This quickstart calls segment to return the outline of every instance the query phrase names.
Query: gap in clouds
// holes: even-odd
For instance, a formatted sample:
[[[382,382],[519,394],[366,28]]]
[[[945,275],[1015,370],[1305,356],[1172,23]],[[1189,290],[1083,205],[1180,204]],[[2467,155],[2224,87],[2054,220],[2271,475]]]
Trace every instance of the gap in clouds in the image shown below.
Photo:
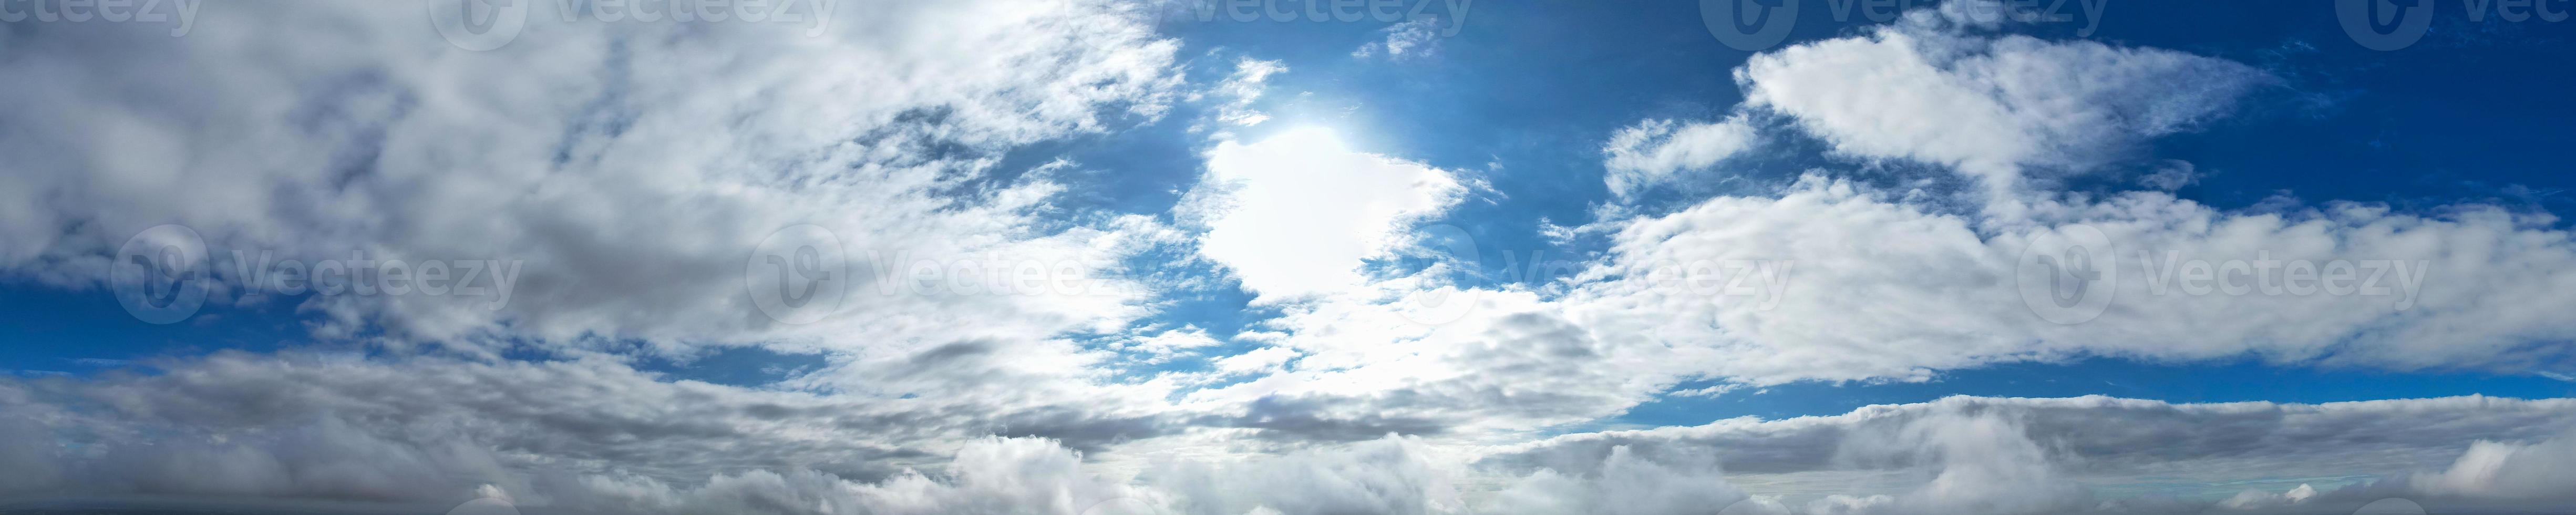
[[[1742,415],[1770,419],[1839,414],[1867,405],[1923,403],[1954,395],[2049,398],[2097,395],[2181,403],[2215,403],[2253,401],[2319,403],[2482,394],[2491,396],[2531,399],[2576,397],[2576,383],[2533,374],[2505,374],[2471,371],[2401,373],[2361,368],[2333,368],[2271,363],[2249,359],[2172,363],[2097,357],[2054,363],[2013,363],[1942,372],[1924,383],[1895,381],[1839,383],[1804,382],[1764,387],[1739,387],[1712,395],[1668,395],[1632,408],[1622,415],[1598,423],[1604,427],[1651,427],[1696,425]],[[1710,382],[1685,382],[1674,389],[1684,391],[1721,384]]]

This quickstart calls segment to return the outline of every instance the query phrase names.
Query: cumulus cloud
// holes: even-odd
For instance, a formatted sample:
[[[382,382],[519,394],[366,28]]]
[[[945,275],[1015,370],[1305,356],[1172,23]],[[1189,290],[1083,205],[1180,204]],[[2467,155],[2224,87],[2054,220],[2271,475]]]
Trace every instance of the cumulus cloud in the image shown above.
[[[1339,293],[1367,284],[1362,261],[1384,257],[1410,243],[1409,229],[1416,220],[1439,213],[1462,198],[1467,190],[1452,172],[1414,162],[1349,149],[1331,130],[1301,127],[1250,144],[1224,140],[1207,153],[1207,174],[1187,207],[1206,227],[1198,242],[1200,253],[1228,267],[1245,288],[1270,301]]]
[[[232,356],[171,369],[161,376],[0,382],[8,437],[0,465],[52,475],[10,475],[9,493],[147,494],[240,499],[277,498],[452,503],[502,492],[522,506],[578,512],[667,513],[1102,513],[1343,513],[1648,514],[1712,513],[2114,513],[2092,486],[2166,480],[2208,484],[2290,477],[2318,470],[2376,473],[2387,480],[2339,489],[2300,503],[2260,503],[2218,493],[2172,505],[2247,509],[2350,501],[2371,492],[2403,492],[2439,506],[2450,500],[2545,502],[2564,491],[2564,441],[2550,439],[2576,419],[2571,401],[2461,398],[2319,404],[2182,404],[2096,397],[2065,399],[1953,398],[1931,403],[1866,407],[1844,415],[1776,420],[1732,419],[1701,426],[1578,434],[1501,447],[1442,445],[1429,438],[1385,436],[1264,455],[1147,452],[1129,460],[1104,460],[1100,454],[1154,450],[1150,443],[1088,451],[1049,437],[996,438],[924,399],[864,399],[659,380],[599,363],[503,364],[421,361],[396,366],[353,360],[295,365]],[[1011,433],[1098,438],[1034,428]]]
[[[147,227],[175,222],[202,234],[215,255],[216,304],[282,302],[235,270],[272,252],[276,259],[501,260],[521,265],[516,292],[506,304],[482,296],[314,295],[295,308],[324,315],[318,337],[385,334],[402,341],[574,343],[587,337],[681,343],[848,345],[846,340],[817,338],[864,325],[886,333],[885,341],[954,337],[914,332],[939,313],[985,313],[995,334],[1042,334],[1121,321],[1137,312],[1121,295],[859,295],[890,287],[917,264],[942,268],[968,256],[1000,255],[1111,276],[1104,266],[1131,251],[1136,220],[1059,224],[1048,172],[996,169],[999,153],[1024,144],[1096,132],[1160,116],[1179,80],[1171,69],[1175,42],[1154,38],[1130,6],[1113,2],[996,0],[988,2],[838,2],[834,28],[808,37],[807,26],[751,23],[604,23],[538,14],[514,43],[486,53],[449,47],[422,17],[428,2],[311,5],[257,2],[207,8],[188,39],[141,33],[137,24],[70,24],[29,31],[13,25],[0,80],[26,100],[0,107],[1,152],[29,157],[8,163],[4,198],[17,212],[0,223],[0,265],[13,275],[76,288],[104,284],[115,248]],[[855,282],[841,315],[826,323],[790,328],[762,315],[746,291],[742,264],[772,232],[809,223],[836,234]]]
[[[2158,135],[2185,130],[2226,113],[2232,101],[2271,80],[2243,64],[2169,51],[2014,37],[1993,38],[1917,23],[1763,54],[1740,73],[1754,107],[1780,112],[1797,127],[1859,157],[1919,159],[2011,186],[1967,199],[1869,185],[1816,172],[1770,196],[1721,196],[1668,213],[1603,220],[1611,246],[1598,262],[1574,264],[1550,283],[1460,288],[1433,282],[1406,294],[1292,305],[1264,324],[1264,342],[1297,349],[1302,356],[1277,374],[1190,393],[1185,399],[1267,421],[1264,435],[1340,440],[1391,429],[1461,439],[1496,437],[1613,415],[1692,379],[1716,379],[1722,385],[1768,385],[1802,381],[1931,380],[1939,371],[2102,356],[2177,362],[2253,357],[2282,364],[2519,372],[2565,360],[2576,326],[2539,312],[2576,286],[2576,245],[2544,215],[2471,204],[2412,214],[2363,203],[2286,204],[2228,211],[2148,190],[2093,196],[2054,193],[2020,182],[2026,169],[2082,172]],[[2049,284],[2049,266],[2033,266],[2032,244],[2088,231],[2103,233],[2092,263],[2112,277],[2101,313],[2077,322],[2056,321],[2029,284]],[[1605,146],[1611,158],[1661,164],[1656,134],[1678,134],[1685,122],[1647,121]],[[1797,81],[1880,67],[1929,82],[1839,80],[1797,88]],[[1839,110],[1822,92],[1886,104],[1887,114]],[[2355,274],[2331,292],[2315,281],[2338,262]],[[2189,278],[2239,265],[2223,286]],[[1426,323],[1424,305],[1468,307]],[[1707,155],[1672,149],[1670,163],[1700,162]],[[2015,469],[1988,467],[1959,473],[2010,476]],[[1973,113],[1929,112],[1959,105],[1992,106]],[[1371,283],[1391,289],[1419,275]],[[1828,504],[1856,506],[1872,502],[1857,496]]]
[[[2194,360],[2254,355],[2276,362],[2360,364],[2399,370],[2474,368],[2517,371],[2566,360],[2576,326],[2520,307],[2559,304],[2576,280],[2576,246],[2549,215],[2468,203],[2414,214],[2364,202],[2280,203],[2239,210],[2220,209],[2155,191],[2115,192],[2099,196],[2058,193],[2025,179],[2091,171],[2157,136],[2188,130],[2229,113],[2238,99],[2275,80],[2246,64],[2167,50],[1983,34],[1927,10],[1856,36],[1800,44],[1755,56],[1735,73],[1751,108],[1783,114],[1794,127],[1853,157],[1918,161],[1953,169],[1990,187],[1965,199],[1911,189],[1874,187],[1819,170],[1772,196],[1721,196],[1669,213],[1596,223],[1617,229],[1611,253],[1556,301],[1577,324],[1595,331],[1708,352],[1709,361],[1663,366],[1675,377],[1703,374],[1755,385],[1801,380],[1926,379],[1934,371],[2085,356]],[[1656,177],[1655,172],[1725,156],[1686,145],[1670,120],[1646,120],[1608,143],[1614,189]],[[2034,244],[2099,232],[2088,261],[2107,283],[2088,286],[2100,313],[2068,318],[2046,303],[2061,255],[2036,256]],[[1696,284],[1734,285],[1745,276],[1721,269],[1732,262],[1775,263],[1791,270],[1780,292],[1680,288]],[[2196,173],[2184,162],[2144,180],[2161,191],[2189,185]],[[2327,293],[2317,280],[2329,266],[2344,274],[2379,276],[2376,289],[2351,276]],[[1733,136],[1736,119],[1684,127]],[[2190,279],[2202,274],[2239,274],[2217,286]]]
[[[2576,277],[2576,244],[2540,218],[2472,204],[2437,216],[2406,215],[2375,205],[2340,203],[2283,212],[2228,212],[2151,191],[2126,194],[2082,207],[2068,226],[2002,232],[1993,224],[1848,182],[1812,176],[1778,197],[1720,197],[1667,216],[1640,218],[1621,229],[1607,265],[1563,303],[1600,309],[1590,322],[1682,345],[1743,349],[1711,370],[1758,384],[1803,379],[1915,378],[1931,370],[1966,368],[1989,363],[2099,355],[2179,360],[2211,359],[2251,354],[2282,362],[2326,361],[2411,370],[2433,367],[2518,369],[2559,356],[2576,326],[2520,308],[2537,299],[2558,299]],[[2049,298],[2031,298],[2022,286],[2047,283],[2049,268],[2026,263],[2033,240],[2077,225],[2101,231],[2112,245],[2092,254],[2113,279],[2095,286],[2107,300],[2099,317],[2069,325],[2045,319]],[[1727,279],[1717,265],[1732,261],[1795,263],[1775,306],[1754,295],[1704,294],[1674,287],[1681,278],[1652,272],[1707,264],[1706,280]],[[2188,281],[2184,267],[2232,263],[2267,268],[2270,283],[2253,280],[2250,267],[2224,290]],[[2350,287],[2328,292],[2312,281],[2292,289],[2283,266],[2304,260],[2310,274],[2343,259]],[[2362,290],[2359,274],[2379,275],[2378,289]],[[1631,316],[1625,312],[1688,313],[1690,317]],[[2373,273],[2359,268],[2366,261],[2383,264]]]
[[[2424,494],[2460,497],[2555,501],[2576,500],[2576,479],[2576,471],[2568,470],[2576,465],[2576,433],[2534,443],[2516,443],[2481,440],[2475,443],[2447,468],[2441,471],[2415,475],[2408,478],[2408,486]]]
[[[2312,485],[2302,484],[2287,491],[2275,493],[2249,489],[2219,503],[2218,507],[2239,510],[2273,507],[2300,504],[2316,497],[2317,491]]]
[[[2416,487],[2464,468],[2456,464],[2437,476],[2409,471],[2437,470],[2456,460],[2474,471],[2516,450],[2556,446],[2556,429],[2576,418],[2576,405],[2565,399],[2532,401],[2475,397],[2314,404],[2239,403],[2185,404],[2100,397],[2041,399],[1953,397],[1930,403],[1866,407],[1844,415],[1768,420],[1741,418],[1698,426],[1566,435],[1488,455],[1479,464],[1498,470],[1587,471],[1599,457],[1631,452],[1649,455],[1708,452],[1732,474],[1728,480],[1747,491],[1785,499],[1803,513],[2050,513],[2197,512],[2217,506],[2252,511],[2314,506],[2307,500],[2354,505],[2390,495],[2429,497],[2437,489]],[[2316,487],[2252,493],[2209,492],[2198,498],[2154,499],[2112,498],[2095,491],[2094,485],[2213,485],[2248,480],[2352,475],[2373,474],[2381,480],[2321,494]],[[2536,487],[2520,491],[2529,496],[2565,482],[2546,470],[2515,470]],[[2523,456],[2525,467],[2552,462],[2543,449]],[[2521,444],[2503,445],[2474,434],[2489,434]],[[2492,489],[2496,481],[2473,479],[2468,482]],[[1879,492],[1853,491],[1859,485],[1878,485]],[[2480,499],[2540,499],[2490,495]]]
[[[1623,198],[1715,166],[1763,141],[1746,119],[1765,110],[1850,157],[1910,160],[1953,169],[1990,187],[1970,202],[1815,173],[1771,195],[1718,197],[1657,214],[1606,205],[1583,231],[1609,240],[1596,263],[1532,263],[1547,282],[1482,286],[1448,279],[1482,272],[1472,239],[1419,271],[1372,265],[1441,244],[1421,222],[1447,214],[1475,185],[1449,170],[1352,148],[1322,129],[1289,130],[1252,143],[1215,133],[1202,179],[1169,217],[1069,211],[1056,202],[1077,162],[1003,169],[1010,151],[1158,119],[1183,88],[1171,64],[1178,43],[1153,36],[1129,3],[1083,0],[844,3],[846,30],[811,38],[769,26],[540,23],[510,47],[479,54],[435,46],[413,9],[257,4],[211,12],[184,46],[91,24],[10,32],[0,79],[29,100],[0,106],[1,151],[17,157],[0,177],[0,268],[57,286],[97,287],[123,239],[162,222],[193,226],[215,247],[294,256],[524,260],[518,300],[320,296],[303,301],[323,338],[382,337],[372,357],[225,354],[165,361],[148,373],[0,379],[0,492],[436,501],[501,493],[528,505],[636,513],[1099,513],[1098,509],[1206,513],[2044,513],[2304,509],[2385,493],[2511,504],[2553,502],[2566,488],[2570,401],[2471,397],[2325,404],[2180,404],[2126,399],[1950,399],[1828,416],[1563,435],[1701,379],[1701,394],[1800,381],[1927,380],[1942,370],[2102,355],[2173,362],[2254,356],[2277,363],[2527,371],[2567,361],[2576,247],[2548,216],[2473,204],[2414,214],[2356,202],[2221,210],[2157,191],[2057,194],[2044,179],[2112,163],[2151,138],[2204,125],[2271,78],[2241,63],[2165,50],[1975,34],[1930,17],[1759,55],[1735,74],[1749,101],[1721,121],[1641,120],[1602,144],[1608,186]],[[762,315],[739,272],[765,236],[799,223],[837,234],[856,274],[847,306],[802,326]],[[1136,321],[1162,300],[1118,277],[1124,260],[1177,247],[1222,267],[1270,313],[1238,335]],[[2170,259],[2220,262],[2379,260],[2406,266],[2378,281],[2404,293],[2195,292],[2145,280],[2182,273]],[[2112,299],[2098,316],[2073,324],[2049,320],[2028,294],[2032,242],[2098,230]],[[823,352],[817,369],[758,389],[673,380],[639,370],[618,349],[684,355],[712,344]],[[2095,484],[2164,481],[2200,486],[2356,473],[2380,479],[2360,484],[2157,500],[2105,498]],[[982,265],[1068,265],[1086,291],[1000,296],[981,274],[955,272],[970,257]],[[1246,58],[1205,96],[1230,128],[1262,123],[1252,104],[1280,63]],[[1119,357],[1160,364],[1227,341],[1260,343],[1196,373],[1120,374]],[[1363,52],[1423,56],[1428,30],[1404,23]],[[257,304],[250,279],[218,267],[219,301]],[[2143,179],[2154,190],[2190,184],[2187,163]],[[459,357],[411,352],[427,341],[457,347]],[[276,22],[331,30],[249,31]],[[500,359],[533,348],[545,362]]]
[[[1515,481],[1492,497],[1487,513],[1520,514],[1680,515],[1710,513],[1713,507],[1728,515],[1767,513],[1769,499],[1754,499],[1726,481],[1714,455],[1703,452],[1658,453],[1660,461],[1641,456],[1627,447],[1613,447],[1589,475],[1573,475],[1543,469]]]
[[[1735,72],[1750,105],[1792,115],[1800,127],[1831,143],[1837,151],[1854,156],[1910,160],[1949,166],[2003,191],[2018,188],[2028,167],[2080,171],[2121,155],[2147,138],[2186,130],[2230,111],[2241,96],[2274,80],[2259,70],[2231,61],[2161,49],[2118,47],[2090,41],[2050,41],[2014,35],[1992,37],[1972,34],[1926,11],[1915,11],[1901,21],[1858,36],[1801,44],[1756,56]]]
[[[1702,169],[1750,148],[1758,137],[1744,116],[1739,116],[1715,123],[1681,122],[1667,119],[1647,120],[1615,133],[1603,149],[1609,174],[1605,180],[1614,194],[1624,197],[1673,179],[1676,173]]]

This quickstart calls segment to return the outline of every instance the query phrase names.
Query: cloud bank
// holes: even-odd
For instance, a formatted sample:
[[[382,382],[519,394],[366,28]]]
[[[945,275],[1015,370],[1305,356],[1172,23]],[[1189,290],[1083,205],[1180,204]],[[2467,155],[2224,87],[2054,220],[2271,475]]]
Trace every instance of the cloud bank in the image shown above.
[[[2066,180],[2103,174],[2154,138],[2213,124],[2279,80],[2249,65],[2186,52],[2004,35],[1922,11],[1897,24],[1757,55],[1733,74],[1748,101],[1715,120],[1639,119],[1597,146],[1616,203],[1658,186],[1717,178],[1725,161],[1776,139],[1813,138],[1845,163],[1926,165],[1952,176],[1859,177],[1819,168],[1765,195],[1726,195],[1663,209],[1611,204],[1581,230],[1607,246],[1582,262],[1536,261],[1538,281],[1489,281],[1473,233],[1441,222],[1487,188],[1462,171],[1361,149],[1320,128],[1239,140],[1279,62],[1240,57],[1217,85],[1186,84],[1179,42],[1155,35],[1139,5],[1099,0],[842,1],[841,30],[816,35],[755,25],[544,23],[491,53],[444,47],[412,8],[247,2],[209,10],[187,45],[134,36],[131,25],[1,26],[0,81],[28,101],[0,104],[0,167],[0,270],[50,287],[101,288],[120,243],[161,223],[190,226],[214,248],[299,258],[504,259],[525,264],[511,302],[432,296],[257,297],[258,279],[215,266],[218,303],[296,303],[316,338],[357,348],[184,356],[96,377],[0,377],[0,494],[445,502],[502,494],[527,507],[614,513],[1725,513],[1729,514],[2321,512],[2397,495],[2441,507],[2524,508],[2568,502],[2571,401],[2468,397],[2323,404],[2176,404],[2148,400],[1955,398],[1827,416],[1582,433],[1694,380],[1703,392],[1807,381],[1922,381],[1948,370],[2093,357],[2184,363],[2251,357],[2282,365],[2541,374],[2569,364],[2576,246],[2549,215],[2471,203],[2418,213],[2347,201],[2221,209],[2171,195],[2192,173],[2151,179],[2154,191],[2065,192]],[[1084,162],[1013,165],[1012,152],[1161,122],[1191,98],[1210,103],[1195,172],[1169,213],[1126,213],[1065,207]],[[839,241],[851,291],[811,320],[765,313],[743,262],[781,229],[811,225]],[[1148,320],[1191,290],[1127,268],[1163,258],[1231,276],[1263,316],[1233,335]],[[821,356],[818,367],[757,388],[681,380],[639,370],[639,361],[738,345]],[[1017,294],[988,267],[1034,265],[1073,277],[1082,290]],[[2055,285],[2071,256],[2042,244],[2098,237],[2086,266],[2111,282],[2073,292]],[[2349,292],[2291,278],[2329,279],[2335,262],[2390,264]],[[1392,58],[1437,58],[1407,23],[1370,48]],[[1207,370],[1140,367],[1204,358]]]

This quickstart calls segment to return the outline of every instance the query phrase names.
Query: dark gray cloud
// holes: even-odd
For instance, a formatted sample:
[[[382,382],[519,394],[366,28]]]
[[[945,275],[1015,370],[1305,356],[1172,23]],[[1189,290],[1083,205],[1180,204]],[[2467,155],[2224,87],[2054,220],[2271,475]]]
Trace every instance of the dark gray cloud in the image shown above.
[[[2191,404],[2099,397],[2048,399],[1955,397],[1922,404],[1870,406],[1842,415],[1773,420],[1731,419],[1700,426],[1567,435],[1483,457],[1481,464],[1501,470],[1552,470],[1572,474],[1592,473],[1602,458],[1621,451],[1646,456],[1712,454],[1737,483],[1754,492],[1805,500],[1808,511],[1893,511],[1982,506],[2005,514],[2055,510],[2146,511],[2156,502],[2207,510],[2214,500],[2102,497],[2089,493],[2093,485],[2163,484],[2193,486],[2355,475],[2374,478],[2345,488],[2333,484],[2317,502],[2364,502],[2386,496],[2475,498],[2424,486],[2467,475],[2480,493],[2515,492],[2500,499],[2525,501],[2558,499],[2533,487],[2497,486],[2533,482],[2566,486],[2542,464],[2561,449],[2569,427],[2576,427],[2576,399],[2524,400],[2472,396],[2302,405],[2263,402]],[[1920,486],[1873,494],[1850,492],[1850,485],[1885,483],[1885,470],[1919,477]],[[2511,462],[2515,471],[2479,476],[2487,463]],[[2316,505],[2281,502],[2272,508],[2320,509]]]
[[[1754,513],[2137,512],[2177,507],[2305,510],[2375,495],[2404,495],[2440,505],[2516,506],[2563,501],[2567,427],[2576,426],[2576,401],[2468,397],[2301,405],[2265,403],[2187,404],[2095,397],[2061,399],[1953,398],[1931,403],[1867,407],[1842,415],[1775,420],[1734,419],[1702,426],[1570,435],[1483,451],[1403,437],[1179,415],[1131,416],[1118,405],[1078,404],[1009,408],[963,401],[766,390],[662,379],[605,359],[531,363],[228,353],[163,363],[157,370],[87,379],[51,377],[0,382],[0,464],[18,472],[0,485],[24,495],[174,495],[222,498],[453,502],[496,488],[529,505],[576,511],[796,513],[823,502],[834,512],[1079,512],[1050,488],[1095,501],[1129,497],[1184,513],[1237,514],[1264,508],[1281,513],[1677,513],[1741,503]],[[1162,442],[1221,436],[1227,425],[1349,441],[1331,444],[1293,443],[1276,455],[1159,457],[1130,482],[1106,454],[1140,453]],[[2313,488],[2321,495],[2263,491],[2231,498],[2136,498],[2101,494],[2096,486],[2178,481],[2206,485],[2356,474],[2376,479]]]
[[[34,468],[70,490],[346,496],[384,498],[442,494],[484,482],[504,482],[526,470],[594,473],[612,470],[663,481],[700,481],[719,473],[744,470],[825,470],[849,478],[882,478],[914,464],[936,465],[960,440],[989,434],[1045,436],[1083,449],[1165,434],[1172,429],[1158,418],[1115,415],[1097,403],[1040,406],[977,404],[972,397],[903,399],[748,389],[688,381],[669,381],[605,360],[481,363],[423,358],[389,363],[344,357],[230,354],[177,362],[144,374],[126,374],[95,380],[45,379],[9,384],[13,445],[0,454],[23,460],[52,448],[63,465]],[[304,484],[333,467],[375,468],[377,463],[403,473],[361,486]],[[242,470],[276,470],[265,479]]]

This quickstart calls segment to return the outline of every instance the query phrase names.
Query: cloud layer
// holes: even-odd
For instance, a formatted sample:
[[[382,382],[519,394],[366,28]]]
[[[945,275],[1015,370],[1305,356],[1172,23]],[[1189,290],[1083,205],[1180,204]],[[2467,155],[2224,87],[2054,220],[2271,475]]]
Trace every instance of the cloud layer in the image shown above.
[[[2226,210],[2171,195],[2195,176],[2189,163],[2162,163],[2149,191],[2065,192],[2068,179],[2102,176],[2157,137],[2199,129],[2281,80],[2243,63],[2177,51],[2008,35],[1922,10],[1895,24],[1755,55],[1732,74],[1747,101],[1713,120],[1641,118],[1579,152],[1600,159],[1611,196],[1576,233],[1604,244],[1577,262],[1479,245],[1453,211],[1494,191],[1472,175],[1305,127],[1245,137],[1269,118],[1255,107],[1285,64],[1222,52],[1214,84],[1191,84],[1180,42],[1155,34],[1143,6],[1107,0],[852,1],[837,3],[833,32],[754,24],[621,24],[538,19],[511,45],[476,53],[441,44],[420,6],[242,3],[209,10],[185,45],[119,25],[0,25],[0,83],[23,98],[0,106],[0,205],[0,271],[55,288],[102,288],[126,239],[162,223],[192,227],[215,252],[216,303],[293,303],[320,349],[182,356],[86,377],[0,377],[0,494],[440,502],[501,495],[527,507],[610,513],[1774,514],[2315,512],[2401,495],[2441,507],[2520,508],[2570,502],[2572,401],[2458,397],[2312,405],[1961,397],[1814,417],[1591,433],[1631,409],[1664,397],[1800,382],[1927,381],[1948,370],[2098,357],[2186,363],[2253,357],[2274,365],[2531,374],[2565,370],[2576,333],[2576,244],[2551,215],[2472,203],[2410,213],[2375,204],[2290,200]],[[229,252],[297,259],[496,259],[523,266],[512,300],[402,295],[276,297]],[[1019,152],[1159,123],[1188,124],[1193,165],[1168,212],[1136,213],[1066,207],[1065,194],[1091,165]],[[1831,160],[1774,190],[1651,207],[1625,204],[1662,185],[1729,178],[1722,165],[1769,142],[1803,139],[1831,148]],[[758,252],[781,235],[822,247],[848,276],[820,310],[782,317],[761,302]],[[638,368],[740,345],[819,356],[819,366],[755,388],[685,381]],[[1160,266],[1231,278],[1255,313],[1235,333],[1155,317],[1223,284],[1131,271]],[[1371,33],[1371,57],[1437,59],[1424,24]],[[1515,277],[1492,280],[1497,249],[1512,254]],[[2334,287],[2335,262],[2370,276]]]
[[[1501,447],[1458,447],[1393,436],[1254,457],[1195,457],[1170,453],[1126,467],[1065,447],[1145,436],[1172,425],[1167,417],[1108,423],[1139,430],[1116,436],[1032,419],[1003,438],[971,417],[930,417],[899,406],[925,399],[862,399],[657,380],[602,363],[502,364],[423,360],[392,364],[341,358],[230,355],[143,375],[84,381],[49,379],[0,382],[0,401],[10,493],[154,494],[455,503],[499,490],[523,506],[561,510],[660,513],[1083,513],[1105,503],[1176,513],[1696,513],[1737,504],[1726,513],[2146,512],[2306,508],[2399,495],[2429,503],[2472,502],[2485,506],[2569,501],[2564,464],[2576,403],[2472,397],[2319,404],[2181,404],[2101,397],[2043,399],[1957,397],[1924,404],[1871,406],[1841,415],[1774,420],[1732,419],[1701,426],[1575,434]],[[2232,479],[2375,475],[2271,498],[2200,491]],[[2102,497],[2099,487],[2173,484],[2162,498]]]

